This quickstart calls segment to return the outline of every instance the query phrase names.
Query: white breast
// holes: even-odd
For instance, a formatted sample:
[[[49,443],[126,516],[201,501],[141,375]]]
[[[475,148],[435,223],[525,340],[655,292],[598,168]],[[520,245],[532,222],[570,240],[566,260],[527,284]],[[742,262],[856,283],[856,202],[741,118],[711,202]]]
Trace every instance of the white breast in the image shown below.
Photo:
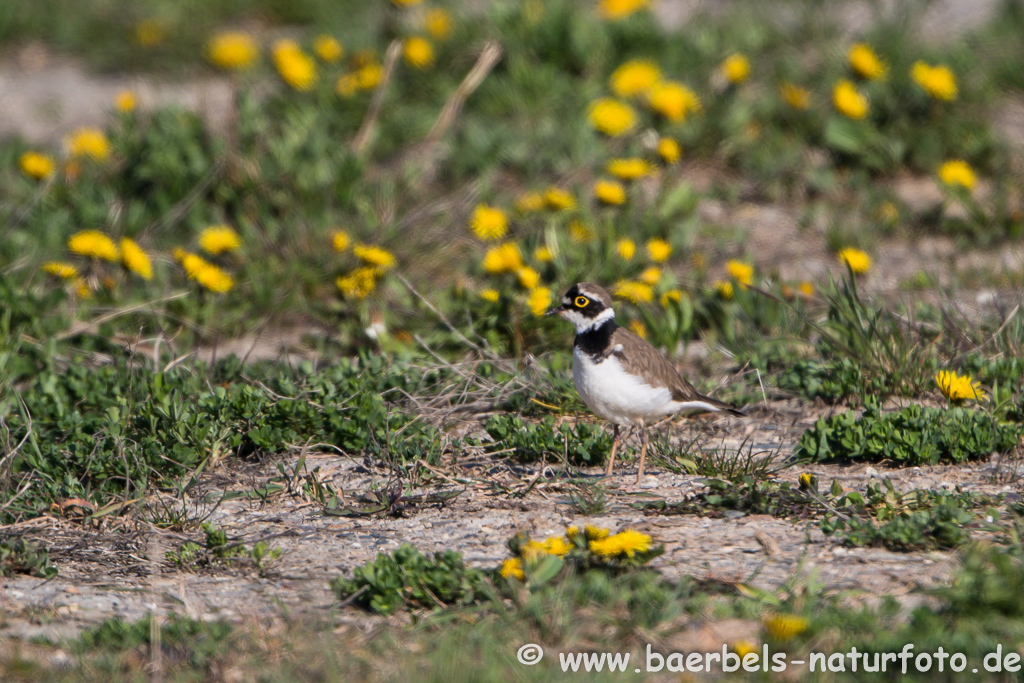
[[[615,355],[611,355],[600,363],[594,363],[589,356],[574,348],[573,374],[575,386],[586,405],[598,416],[620,425],[635,425],[641,420],[648,420],[677,412],[682,407],[680,403],[673,401],[669,389],[664,387],[653,387],[638,377],[627,373]]]

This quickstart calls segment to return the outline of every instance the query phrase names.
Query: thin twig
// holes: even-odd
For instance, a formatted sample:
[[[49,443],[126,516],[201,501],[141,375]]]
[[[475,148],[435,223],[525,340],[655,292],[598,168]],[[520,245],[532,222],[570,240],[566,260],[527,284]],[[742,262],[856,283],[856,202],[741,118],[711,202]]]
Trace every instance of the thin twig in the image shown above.
[[[460,331],[450,323],[446,317],[407,280],[404,276],[397,274],[395,277],[407,287],[412,294],[413,294],[429,308],[447,328],[468,346],[482,355],[486,356],[495,361],[504,362],[501,358],[488,349],[484,349],[469,339]]]
[[[71,337],[96,328],[101,324],[115,318],[165,302],[183,298],[189,295],[188,292],[180,292],[152,301],[144,302],[136,305],[120,308],[90,321],[76,323],[67,330],[55,336],[58,341]]]
[[[48,192],[50,187],[55,183],[59,173],[53,172],[43,184],[38,187],[31,200],[18,215],[7,224],[3,231],[13,230],[25,220],[42,197]]]
[[[364,585],[347,598],[337,603],[336,608],[343,608],[348,606],[369,590],[370,586],[368,585]]]
[[[17,397],[27,420],[26,433],[17,446],[4,455],[0,460],[0,474],[1,476],[8,464],[21,449],[32,434],[33,428],[33,424],[31,414],[21,395],[19,393]],[[2,419],[0,419],[0,424],[3,424],[9,434],[10,430]]]
[[[502,48],[496,41],[489,41],[484,47],[475,64],[460,84],[448,99],[441,112],[424,141],[424,145],[429,149],[444,135],[460,112],[469,96],[477,89],[502,56]]]
[[[364,119],[352,143],[352,151],[358,155],[362,153],[369,141],[379,117],[387,87],[392,77],[402,46],[402,41],[396,39],[391,42],[386,52],[383,75],[380,83],[374,93]]]

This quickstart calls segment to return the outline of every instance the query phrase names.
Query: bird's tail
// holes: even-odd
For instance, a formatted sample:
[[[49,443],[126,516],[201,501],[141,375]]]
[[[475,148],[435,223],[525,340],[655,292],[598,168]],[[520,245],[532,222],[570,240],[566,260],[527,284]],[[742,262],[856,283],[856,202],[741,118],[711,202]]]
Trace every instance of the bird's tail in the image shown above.
[[[725,412],[740,417],[746,417],[746,414],[733,406],[729,404],[710,397],[701,395],[701,401],[707,403],[712,408],[712,412]]]

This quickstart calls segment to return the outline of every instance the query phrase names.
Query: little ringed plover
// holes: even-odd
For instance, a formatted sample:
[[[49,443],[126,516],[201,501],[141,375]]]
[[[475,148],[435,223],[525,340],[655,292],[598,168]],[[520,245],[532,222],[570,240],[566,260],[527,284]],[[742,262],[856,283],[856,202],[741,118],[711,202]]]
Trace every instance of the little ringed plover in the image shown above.
[[[611,297],[603,288],[591,283],[578,283],[568,290],[559,305],[548,311],[547,315],[556,314],[571,321],[576,329],[573,353],[573,374],[575,386],[584,402],[596,415],[613,423],[614,427],[612,449],[608,459],[607,476],[611,475],[619,438],[619,426],[639,427],[642,439],[637,481],[642,479],[648,441],[646,425],[659,418],[679,413],[724,412],[739,416],[745,415],[729,404],[700,394],[655,347],[629,330],[615,324]]]

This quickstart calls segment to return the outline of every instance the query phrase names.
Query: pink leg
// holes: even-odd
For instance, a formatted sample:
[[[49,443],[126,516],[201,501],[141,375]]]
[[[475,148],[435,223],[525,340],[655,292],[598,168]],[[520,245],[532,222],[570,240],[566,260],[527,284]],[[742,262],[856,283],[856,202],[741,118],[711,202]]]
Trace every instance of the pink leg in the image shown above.
[[[606,472],[606,476],[611,476],[613,471],[613,466],[619,439],[619,425],[615,423],[613,430],[613,444],[609,456],[607,468]]]
[[[648,436],[646,426],[642,421],[639,426],[641,433],[641,452],[637,477],[637,483],[639,484],[643,476],[646,453],[648,445]]]

